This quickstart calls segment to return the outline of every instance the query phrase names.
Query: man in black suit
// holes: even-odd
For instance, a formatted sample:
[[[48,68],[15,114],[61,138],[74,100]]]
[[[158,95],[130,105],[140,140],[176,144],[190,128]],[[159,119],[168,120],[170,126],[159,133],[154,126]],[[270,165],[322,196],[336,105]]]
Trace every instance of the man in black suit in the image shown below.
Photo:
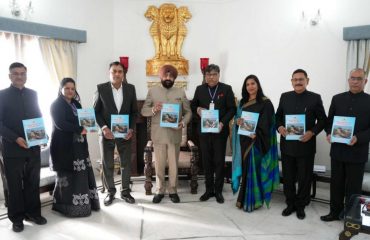
[[[343,212],[345,205],[349,204],[350,198],[353,194],[361,194],[365,164],[368,160],[369,145],[370,139],[370,95],[364,92],[364,90],[367,80],[363,69],[355,69],[350,72],[348,81],[349,85],[349,91],[334,96],[329,109],[327,126],[325,130],[327,135],[327,139],[330,144],[331,140],[331,132],[334,116],[342,116],[355,117],[355,123],[353,135],[349,144],[337,143],[331,143],[330,155],[331,159],[331,174],[330,197],[330,214],[321,217],[321,221],[330,221],[339,220],[340,214]]]
[[[38,105],[37,94],[36,92],[25,87],[27,76],[27,68],[21,63],[15,62],[10,65],[9,70],[9,76],[11,83],[10,87],[0,91],[0,135],[3,139],[3,154],[5,170],[8,186],[8,217],[13,224],[13,231],[20,232],[24,230],[23,220],[32,221],[39,225],[46,224],[47,220],[41,216],[41,208],[39,191],[40,175],[40,146],[35,146],[29,148],[26,143],[22,120],[37,118],[41,117],[41,113]]]
[[[320,95],[309,91],[306,88],[309,82],[306,71],[298,69],[293,72],[291,81],[294,91],[286,92],[281,95],[279,105],[276,114],[276,122],[278,131],[281,136],[280,144],[282,165],[283,181],[284,191],[287,206],[282,213],[283,216],[288,216],[295,211],[298,219],[305,219],[304,207],[310,203],[310,192],[312,180],[314,160],[316,151],[316,136],[325,128],[326,115]],[[286,124],[286,115],[300,115],[305,114],[305,134],[298,140],[286,140],[287,133]],[[295,181],[298,181],[298,191],[296,191]]]
[[[130,203],[134,203],[135,199],[131,196],[129,187],[131,170],[131,138],[133,134],[135,124],[135,120],[138,112],[137,105],[136,91],[134,85],[124,82],[123,82],[126,69],[120,62],[112,62],[109,67],[110,77],[110,81],[97,86],[97,91],[95,95],[94,107],[96,115],[97,122],[101,129],[102,134],[100,138],[100,143],[103,150],[102,156],[103,170],[103,175],[104,183],[108,189],[108,193],[104,201],[105,206],[112,204],[116,191],[113,175],[114,171],[114,151],[116,144],[120,156],[122,175],[121,198]],[[126,138],[114,138],[111,128],[111,114],[125,114],[129,115],[129,130]]]
[[[201,117],[202,110],[214,109],[219,111],[219,133],[201,133],[201,123],[198,127],[200,144],[204,171],[206,179],[205,183],[206,187],[206,192],[200,197],[200,201],[206,201],[211,197],[215,196],[218,203],[223,203],[224,199],[222,193],[225,172],[224,171],[226,146],[226,143],[229,132],[229,122],[233,117],[236,111],[235,98],[231,86],[219,82],[220,74],[220,69],[217,65],[211,64],[205,70],[205,75],[206,83],[203,84],[197,87],[191,105],[193,114]]]

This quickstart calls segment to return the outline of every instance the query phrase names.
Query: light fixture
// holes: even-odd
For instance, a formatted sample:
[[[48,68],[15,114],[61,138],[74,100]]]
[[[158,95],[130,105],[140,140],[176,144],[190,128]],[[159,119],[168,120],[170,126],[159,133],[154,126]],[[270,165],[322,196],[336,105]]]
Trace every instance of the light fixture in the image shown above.
[[[23,18],[24,20],[28,19],[28,18],[33,11],[32,1],[31,0],[25,1],[27,0],[10,0],[9,2],[10,12],[11,10],[11,15],[18,18]]]
[[[205,69],[209,64],[209,58],[200,58],[200,68],[203,75],[203,79],[202,84],[205,83]]]
[[[306,22],[307,20],[311,26],[315,26],[318,25],[321,20],[321,13],[319,8],[317,11],[312,13],[313,14],[303,11],[302,12],[302,20]]]

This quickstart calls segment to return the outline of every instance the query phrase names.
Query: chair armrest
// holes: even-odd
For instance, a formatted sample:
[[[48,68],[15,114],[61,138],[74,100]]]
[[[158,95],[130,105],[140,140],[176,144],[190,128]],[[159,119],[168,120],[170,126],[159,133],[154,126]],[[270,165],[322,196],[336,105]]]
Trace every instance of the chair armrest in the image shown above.
[[[153,147],[153,141],[151,140],[149,140],[146,145],[146,147]]]

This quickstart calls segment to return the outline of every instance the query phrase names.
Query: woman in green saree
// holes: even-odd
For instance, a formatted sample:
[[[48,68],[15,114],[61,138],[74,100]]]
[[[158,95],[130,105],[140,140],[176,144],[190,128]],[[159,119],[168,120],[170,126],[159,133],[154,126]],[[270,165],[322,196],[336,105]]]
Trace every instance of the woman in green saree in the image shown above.
[[[279,185],[279,173],[277,144],[274,108],[272,103],[264,94],[258,78],[254,75],[248,75],[244,81],[242,92],[242,98],[239,104],[236,116],[235,115],[232,137],[233,156],[232,175],[232,189],[235,195],[239,190],[236,206],[249,212],[261,207],[265,203],[268,208],[272,193]],[[238,128],[245,123],[241,117],[242,111],[246,111],[260,114],[259,115],[255,133],[249,136],[241,135],[238,134]]]

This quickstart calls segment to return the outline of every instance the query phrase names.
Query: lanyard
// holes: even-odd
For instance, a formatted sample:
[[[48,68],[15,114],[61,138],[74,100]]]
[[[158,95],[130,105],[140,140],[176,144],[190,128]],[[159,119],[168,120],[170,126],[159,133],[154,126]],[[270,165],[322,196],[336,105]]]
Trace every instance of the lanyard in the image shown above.
[[[217,84],[215,91],[213,95],[212,95],[209,86],[208,88],[209,94],[211,98],[211,102],[213,103],[214,101],[213,100],[217,92],[219,84],[218,86]]]

